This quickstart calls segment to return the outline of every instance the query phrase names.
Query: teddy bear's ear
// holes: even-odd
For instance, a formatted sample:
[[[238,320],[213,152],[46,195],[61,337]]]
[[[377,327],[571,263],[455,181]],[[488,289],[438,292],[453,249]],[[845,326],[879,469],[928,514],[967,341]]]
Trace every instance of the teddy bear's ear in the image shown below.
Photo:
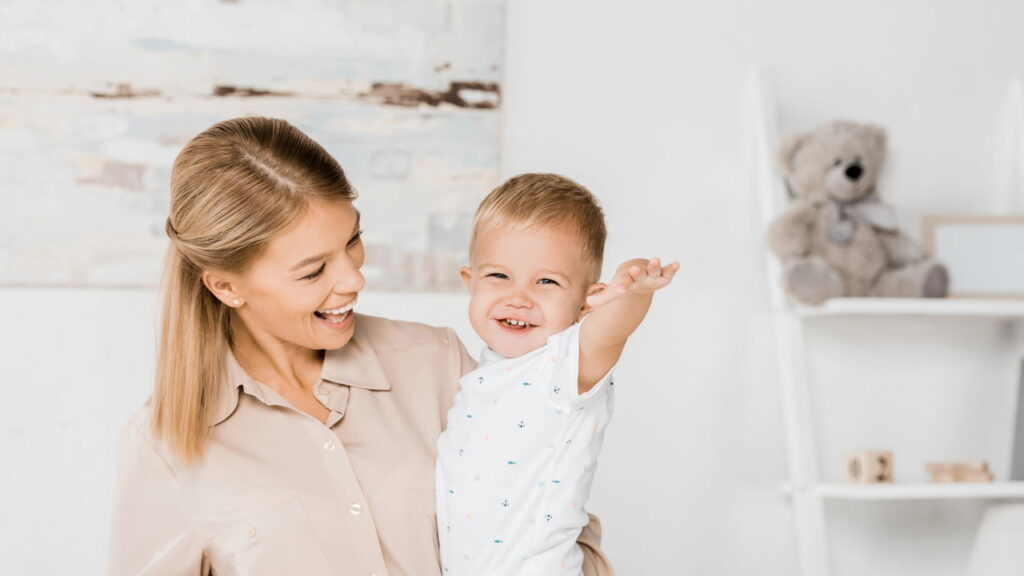
[[[872,124],[864,124],[864,129],[869,138],[872,147],[884,154],[887,146],[887,134],[885,128]]]
[[[778,146],[777,151],[777,161],[783,173],[787,175],[792,173],[794,169],[794,163],[796,154],[805,141],[807,137],[806,135],[793,135],[782,140]]]

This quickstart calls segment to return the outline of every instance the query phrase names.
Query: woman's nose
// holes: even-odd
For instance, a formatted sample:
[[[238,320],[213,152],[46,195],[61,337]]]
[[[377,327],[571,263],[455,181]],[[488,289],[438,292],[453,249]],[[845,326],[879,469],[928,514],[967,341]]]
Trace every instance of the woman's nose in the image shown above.
[[[365,284],[365,278],[362,274],[358,266],[350,259],[345,259],[343,264],[339,266],[338,273],[332,289],[335,293],[342,294],[346,294],[355,293],[361,291]]]

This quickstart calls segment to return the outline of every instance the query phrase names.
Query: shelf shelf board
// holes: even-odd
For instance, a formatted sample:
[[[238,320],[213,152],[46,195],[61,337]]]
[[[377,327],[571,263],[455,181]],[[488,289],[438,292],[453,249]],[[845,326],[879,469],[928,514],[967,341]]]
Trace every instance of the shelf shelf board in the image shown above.
[[[1024,317],[1024,300],[1016,299],[918,298],[835,298],[827,301],[820,307],[799,306],[794,309],[801,317],[847,316],[943,316],[1013,318]]]
[[[829,500],[942,500],[965,499],[1024,499],[1024,482],[1012,482],[933,483],[859,484],[825,483],[817,485],[814,490],[821,498]]]

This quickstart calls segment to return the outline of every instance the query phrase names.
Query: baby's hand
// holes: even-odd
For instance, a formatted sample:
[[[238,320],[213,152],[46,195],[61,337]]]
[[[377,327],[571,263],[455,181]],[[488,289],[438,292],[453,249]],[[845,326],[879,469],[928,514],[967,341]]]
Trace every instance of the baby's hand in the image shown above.
[[[587,305],[592,308],[596,308],[622,297],[632,293],[640,294],[651,293],[668,285],[679,269],[679,262],[673,262],[665,266],[661,265],[660,259],[654,258],[649,260],[637,259],[628,261],[620,265],[615,275],[606,289],[591,295],[587,297]]]

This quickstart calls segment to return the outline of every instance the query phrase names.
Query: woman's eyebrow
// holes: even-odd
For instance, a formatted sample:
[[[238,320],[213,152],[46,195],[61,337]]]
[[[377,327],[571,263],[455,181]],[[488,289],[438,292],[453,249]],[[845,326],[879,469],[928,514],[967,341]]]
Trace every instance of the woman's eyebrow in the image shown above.
[[[304,259],[299,262],[290,268],[289,272],[293,272],[327,257],[330,253],[322,253]],[[353,231],[350,237],[354,237],[359,232],[361,221],[361,213],[356,210],[356,219]]]
[[[328,255],[327,253],[323,253],[303,259],[295,265],[288,271],[293,272],[297,271],[302,268],[327,257]]]

